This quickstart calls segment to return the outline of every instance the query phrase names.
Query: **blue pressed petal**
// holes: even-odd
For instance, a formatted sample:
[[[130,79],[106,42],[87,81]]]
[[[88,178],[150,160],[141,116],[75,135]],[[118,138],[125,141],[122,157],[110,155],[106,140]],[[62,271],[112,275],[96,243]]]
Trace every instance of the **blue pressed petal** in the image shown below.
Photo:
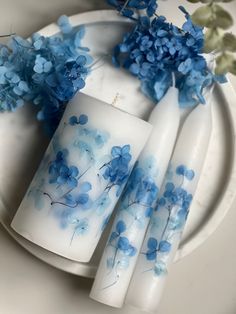
[[[69,169],[66,165],[61,165],[59,170],[60,174],[60,175],[64,176],[68,176],[70,170]]]
[[[117,146],[113,146],[111,152],[111,153],[113,157],[117,157],[117,156],[121,155],[121,147]]]
[[[137,250],[134,246],[130,245],[129,246],[128,251],[128,255],[131,257],[135,256],[137,252]]]
[[[157,256],[157,252],[155,251],[147,251],[146,256],[147,260],[151,261],[155,260]]]
[[[190,181],[194,178],[195,174],[193,170],[187,170],[185,173],[185,177]]]
[[[89,199],[89,198],[88,194],[84,193],[82,194],[81,194],[77,197],[76,202],[77,200],[77,203],[82,205],[87,203]]]
[[[125,145],[123,146],[121,152],[122,150],[122,154],[128,154],[130,151],[130,145]]]
[[[148,207],[145,211],[145,217],[151,217],[153,212],[153,208],[152,207]]]
[[[43,73],[43,67],[39,64],[35,64],[34,68],[33,68],[35,72],[40,74]]]
[[[130,248],[130,244],[128,238],[126,237],[120,237],[118,241],[117,247],[122,251],[126,251]]]
[[[69,177],[67,180],[67,184],[68,184],[70,188],[73,188],[77,186],[78,185],[78,181],[73,177]]]
[[[91,190],[92,188],[92,187],[91,183],[87,182],[83,182],[79,187],[80,191],[84,193],[85,193]]]
[[[119,234],[123,233],[126,229],[126,223],[125,225],[124,221],[121,220],[117,222],[116,226],[116,230],[118,234]]]
[[[68,169],[70,169],[70,172],[71,176],[76,177],[79,173],[79,171],[77,167],[76,166],[72,166]]]
[[[140,71],[140,66],[138,64],[134,63],[132,64],[131,64],[129,68],[130,72],[134,74],[135,75],[137,75]]]
[[[172,182],[168,182],[167,184],[166,182],[165,189],[166,191],[171,192],[175,189],[175,187],[173,183]]]
[[[56,182],[61,185],[61,184],[65,184],[67,180],[66,179],[65,177],[59,176],[58,178],[57,176]]]
[[[167,241],[163,240],[159,243],[159,248],[157,249],[161,252],[165,253],[170,251],[171,249],[171,244]]]
[[[78,118],[75,116],[71,116],[69,119],[69,123],[70,125],[74,125],[78,124]]]
[[[111,242],[119,237],[119,233],[118,235],[117,232],[112,232],[109,239],[109,242]]]
[[[84,125],[88,122],[88,116],[84,114],[83,114],[79,116],[79,121],[78,119],[79,124]]]
[[[148,239],[147,246],[150,250],[156,250],[157,248],[158,243],[157,239],[156,239],[152,237]]]
[[[177,167],[176,170],[176,174],[184,176],[187,168],[185,167],[187,166],[181,165]]]

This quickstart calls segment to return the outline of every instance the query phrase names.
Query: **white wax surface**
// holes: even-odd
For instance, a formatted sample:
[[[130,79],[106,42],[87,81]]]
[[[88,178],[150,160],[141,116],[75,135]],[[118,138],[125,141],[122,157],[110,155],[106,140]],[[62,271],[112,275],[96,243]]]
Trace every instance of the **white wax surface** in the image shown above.
[[[118,185],[112,186],[112,182],[104,178],[105,170],[111,165],[110,160],[115,158],[111,152],[114,146],[122,147],[129,145],[129,153],[131,157],[128,168],[130,172],[152,129],[151,124],[117,109],[98,100],[80,93],[74,99],[67,107],[60,124],[45,154],[44,159],[33,180],[11,224],[14,230],[29,240],[51,251],[70,259],[85,262],[89,261],[95,249],[105,225],[118,200]],[[75,166],[79,169],[78,180],[78,186],[70,191],[67,184],[50,184],[49,179],[49,170],[58,152],[58,151],[68,150],[67,163],[68,167]],[[75,116],[79,119],[84,115],[89,119],[87,123],[71,125],[68,122],[71,117]],[[128,176],[120,186],[120,193],[124,186]],[[76,205],[70,200],[71,194],[76,201]],[[36,197],[40,199],[40,204],[36,204]],[[100,195],[105,195],[105,200],[101,199]],[[52,199],[57,201],[52,204]],[[89,195],[89,201],[85,200]]]
[[[124,191],[124,194],[118,206],[118,211],[112,228],[111,233],[116,230],[116,226],[119,221],[123,221],[127,227],[126,231],[122,233],[121,237],[126,237],[130,243],[137,251],[135,256],[129,257],[128,266],[126,267],[119,266],[120,261],[124,262],[123,253],[118,251],[116,254],[116,260],[113,269],[107,268],[107,261],[114,256],[114,248],[107,244],[100,263],[90,297],[100,302],[116,307],[122,307],[126,294],[135,266],[148,224],[149,220],[145,215],[146,206],[137,204],[131,205],[124,209],[124,203],[133,197],[129,191]],[[144,180],[150,179],[154,181],[159,190],[163,180],[173,149],[176,139],[179,123],[180,115],[178,103],[178,90],[174,88],[170,88],[167,94],[155,108],[151,114],[149,122],[153,124],[153,131],[138,160],[140,167],[144,169],[145,175]],[[153,206],[156,202],[157,198],[153,203]]]
[[[184,165],[189,169],[194,169],[195,177],[191,180],[184,179],[181,186],[188,193],[194,195],[201,172],[207,150],[212,128],[211,111],[211,107],[209,103],[208,105],[200,105],[191,112],[187,118],[180,133],[173,155],[170,162],[173,179],[170,178],[171,173],[167,173],[161,190],[160,197],[163,196],[168,182],[172,182],[177,188],[179,184],[179,176],[175,174],[176,168],[180,165]],[[144,254],[140,254],[138,260],[129,288],[127,296],[126,303],[130,304],[145,311],[152,312],[156,311],[161,298],[166,279],[166,274],[157,275],[154,271],[155,266],[163,260],[168,270],[172,262],[179,244],[184,224],[177,233],[167,235],[172,246],[170,252],[163,255],[162,259],[158,257],[160,253],[158,251],[156,262],[148,260]],[[152,237],[156,238],[159,244],[163,239],[163,222],[166,223],[167,219],[167,211],[165,207],[161,207],[159,210],[155,211],[146,235],[142,249],[142,252],[147,251],[148,243],[148,239]],[[173,208],[173,216],[170,217],[174,219],[179,208],[177,206]],[[154,229],[154,223],[160,224]]]

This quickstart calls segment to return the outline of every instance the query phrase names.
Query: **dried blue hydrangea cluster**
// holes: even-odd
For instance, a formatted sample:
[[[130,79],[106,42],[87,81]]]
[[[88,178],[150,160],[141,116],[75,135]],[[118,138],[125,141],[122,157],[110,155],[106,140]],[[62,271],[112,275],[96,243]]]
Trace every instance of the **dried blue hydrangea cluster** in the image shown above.
[[[135,15],[136,11],[143,10],[145,10],[148,17],[149,16],[150,17],[154,15],[156,11],[158,6],[157,4],[157,0],[111,0],[107,0],[108,4],[112,5],[113,6],[120,12],[125,16],[131,18]]]
[[[194,25],[188,12],[182,7],[179,9],[185,14],[186,20],[181,29],[174,25],[168,22],[164,16],[157,16],[155,13],[157,6],[155,1],[132,0],[128,1],[108,0],[109,3],[116,7],[121,14],[127,17],[131,17],[135,22],[135,26],[131,32],[125,34],[122,42],[114,48],[113,63],[117,66],[121,66],[129,71],[141,81],[141,88],[144,94],[156,102],[161,99],[172,84],[172,74],[174,73],[176,80],[176,85],[179,90],[179,102],[181,107],[189,107],[194,106],[199,103],[205,103],[203,92],[204,88],[211,85],[215,80],[224,81],[224,77],[215,77],[208,67],[205,59],[202,54],[204,43],[204,39],[203,28]],[[146,9],[146,14],[143,14],[139,9]]]
[[[64,111],[67,102],[74,96],[76,92],[84,87],[86,77],[89,72],[89,65],[93,59],[88,54],[89,49],[81,46],[81,41],[85,32],[84,27],[74,29],[70,24],[67,16],[61,16],[58,20],[58,26],[60,27],[61,33],[55,36],[49,37],[44,37],[37,33],[33,34],[30,40],[26,40],[18,36],[12,37],[8,45],[0,45],[0,111],[14,111],[19,107],[23,106],[26,102],[32,102],[37,109],[37,119],[43,121],[46,130],[50,135],[54,132]]]

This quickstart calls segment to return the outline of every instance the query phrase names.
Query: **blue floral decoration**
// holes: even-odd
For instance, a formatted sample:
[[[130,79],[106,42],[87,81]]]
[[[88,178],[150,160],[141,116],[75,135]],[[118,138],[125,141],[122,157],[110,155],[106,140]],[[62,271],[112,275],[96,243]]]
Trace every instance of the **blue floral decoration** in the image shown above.
[[[25,102],[32,102],[35,106],[37,110],[37,119],[43,122],[45,130],[51,135],[55,130],[61,118],[67,103],[75,94],[79,90],[85,86],[85,80],[89,72],[89,65],[92,59],[88,54],[89,49],[81,46],[81,41],[85,33],[84,26],[76,29],[70,25],[68,17],[62,15],[58,20],[58,26],[60,27],[61,33],[51,37],[45,37],[37,33],[33,34],[30,40],[26,40],[18,36],[13,36],[8,45],[0,44],[0,111],[14,111],[19,107],[23,106]],[[84,122],[80,121],[81,125]]]
[[[158,6],[157,4],[157,0],[111,0],[107,0],[108,4],[109,4],[115,7],[123,16],[131,18],[134,14],[141,10],[146,10],[146,14],[150,17],[154,15],[156,11]]]
[[[116,230],[112,232],[110,237],[108,241],[108,247],[112,247],[114,250],[114,256],[107,259],[107,264],[108,268],[114,268],[118,265],[120,264],[119,258],[117,258],[119,252],[122,256],[122,260],[126,259],[127,262],[126,265],[128,268],[128,259],[131,257],[136,255],[137,251],[135,247],[131,245],[129,239],[126,237],[121,235],[126,231],[127,228],[125,223],[123,220],[119,220],[116,225],[115,229]]]
[[[49,213],[53,214],[59,222],[59,226],[64,230],[68,227],[73,228],[73,234],[71,240],[71,244],[75,237],[84,235],[90,227],[89,219],[85,220],[84,216],[82,212],[91,210],[95,215],[104,217],[98,232],[102,232],[108,223],[110,216],[109,208],[114,198],[118,198],[129,176],[131,166],[130,163],[132,158],[130,145],[118,146],[111,147],[110,154],[101,157],[102,161],[105,156],[107,161],[101,167],[94,163],[96,154],[109,139],[109,134],[101,130],[96,129],[89,127],[89,120],[87,115],[83,114],[77,116],[71,116],[64,124],[64,128],[74,128],[76,142],[72,143],[72,150],[79,150],[79,158],[86,159],[85,166],[81,169],[70,162],[70,149],[63,149],[60,144],[58,136],[55,136],[52,141],[52,151],[45,159],[42,164],[41,168],[41,172],[46,171],[47,175],[42,181],[40,177],[35,179],[41,184],[35,186],[29,191],[28,196],[34,198],[35,207],[40,210],[44,209],[45,201],[49,200],[51,207]],[[94,171],[104,189],[98,193],[97,197],[92,199],[90,191],[93,191],[93,184],[84,178],[89,170]],[[120,250],[126,250],[126,254],[131,254],[126,240],[122,238],[118,246]],[[78,141],[77,140],[77,131],[79,132]],[[52,160],[48,156],[53,156]],[[105,213],[108,211],[109,215]]]
[[[160,218],[155,214],[151,219],[149,231],[149,237],[146,243],[146,250],[141,254],[145,255],[147,261],[148,261],[154,265],[147,271],[154,271],[155,275],[159,276],[168,274],[167,273],[166,257],[171,253],[173,237],[178,233],[182,231],[188,216],[190,206],[193,198],[191,193],[189,193],[183,187],[185,180],[191,181],[195,178],[195,173],[192,169],[188,169],[185,165],[180,165],[175,168],[175,175],[181,179],[180,185],[176,187],[173,182],[166,179],[164,189],[162,195],[159,197],[155,211],[159,211],[163,209],[167,211],[167,218],[164,225]],[[153,236],[160,230],[162,230],[159,240]]]
[[[186,22],[179,28],[171,23],[167,22],[165,16],[155,16],[154,13],[156,9],[155,1],[119,1],[113,0],[108,2],[124,15],[135,21],[135,25],[133,29],[124,35],[122,42],[115,46],[112,59],[115,66],[122,67],[126,69],[141,81],[141,89],[144,94],[156,103],[160,101],[172,84],[172,74],[174,73],[176,80],[176,86],[179,90],[179,103],[181,107],[189,107],[194,106],[199,103],[205,103],[203,92],[204,88],[211,85],[215,81],[224,82],[226,78],[215,76],[208,67],[205,59],[202,54],[204,43],[204,37],[203,28],[193,24],[191,17],[187,11],[181,6],[179,8],[185,14]],[[142,8],[147,10],[146,13],[134,14],[139,8],[140,3]],[[153,8],[149,13],[148,8]]]

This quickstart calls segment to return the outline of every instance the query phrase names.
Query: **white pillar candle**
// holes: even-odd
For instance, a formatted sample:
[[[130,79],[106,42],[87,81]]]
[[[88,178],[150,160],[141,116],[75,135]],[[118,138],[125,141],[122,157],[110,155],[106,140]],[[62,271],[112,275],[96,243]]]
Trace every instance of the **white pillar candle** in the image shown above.
[[[178,89],[171,87],[166,95],[154,109],[148,121],[153,124],[153,131],[138,160],[125,189],[118,206],[118,211],[96,275],[95,281],[91,292],[90,297],[100,302],[116,307],[122,307],[128,287],[145,234],[151,214],[156,203],[158,192],[164,177],[176,139],[179,123],[180,116],[178,102]]]
[[[46,152],[43,160],[14,218],[11,226],[17,232],[29,240],[53,252],[73,260],[84,262],[89,261],[96,247],[102,232],[105,227],[123,189],[133,166],[148,138],[152,128],[151,124],[93,98],[80,93],[75,98],[67,107],[60,124]]]
[[[126,302],[140,309],[150,312],[156,311],[160,300],[165,282],[168,269],[174,258],[188,214],[190,205],[195,192],[206,154],[211,133],[212,124],[210,103],[207,105],[200,105],[193,110],[186,119],[176,144],[164,182],[161,189],[157,205],[150,222],[147,232],[128,291]]]

